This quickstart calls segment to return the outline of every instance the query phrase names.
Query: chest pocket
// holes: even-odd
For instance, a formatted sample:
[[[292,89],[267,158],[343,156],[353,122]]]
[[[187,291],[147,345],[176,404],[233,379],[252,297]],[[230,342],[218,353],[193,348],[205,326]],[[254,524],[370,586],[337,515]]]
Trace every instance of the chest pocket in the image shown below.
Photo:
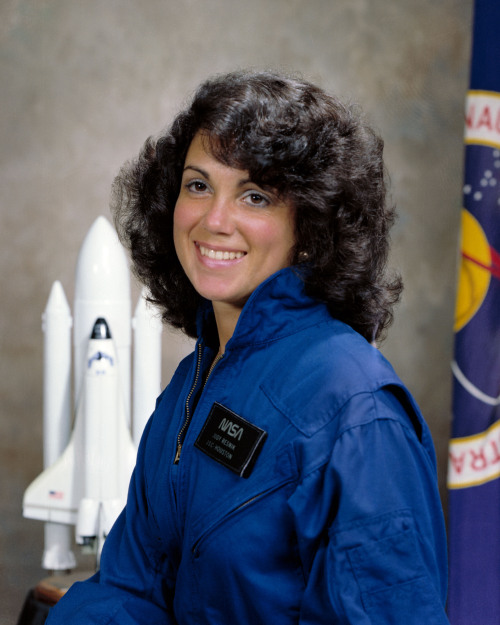
[[[262,508],[270,505],[276,508],[286,505],[286,499],[295,488],[298,476],[292,445],[286,445],[276,453],[261,454],[260,462],[247,480],[242,478],[221,465],[200,454],[200,465],[195,473],[201,475],[203,471],[211,473],[200,480],[199,488],[203,491],[204,508],[194,507],[195,512],[187,523],[189,530],[191,550],[196,551],[210,535],[219,531],[224,531],[224,527],[231,525],[235,519],[252,517],[253,514],[259,515]],[[279,510],[274,511],[279,515]]]
[[[329,386],[326,381],[318,383],[311,388],[306,376],[292,384],[287,380],[286,386],[278,385],[272,381],[262,383],[260,389],[272,404],[299,432],[307,437],[311,437],[332,420],[342,404],[349,397],[336,397],[328,390]]]

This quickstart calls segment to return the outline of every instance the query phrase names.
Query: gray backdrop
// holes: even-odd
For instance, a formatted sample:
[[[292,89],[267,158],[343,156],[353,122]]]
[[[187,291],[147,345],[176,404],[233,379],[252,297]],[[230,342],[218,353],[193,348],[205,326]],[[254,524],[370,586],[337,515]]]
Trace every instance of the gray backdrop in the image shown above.
[[[443,499],[450,412],[450,369],[458,231],[461,196],[463,114],[470,52],[471,0],[178,0],[0,0],[1,165],[0,170],[0,348],[0,461],[1,465],[0,536],[0,622],[14,624],[26,591],[46,574],[40,568],[43,524],[21,518],[22,492],[42,468],[42,346],[41,317],[53,279],[60,279],[72,304],[75,263],[79,247],[91,223],[100,214],[107,215],[110,183],[122,162],[137,152],[145,137],[162,129],[200,81],[207,75],[240,67],[291,69],[348,99],[357,99],[386,140],[386,159],[400,216],[393,232],[393,262],[402,273],[407,287],[388,339],[382,347],[420,403],[435,438]],[[165,335],[165,383],[177,357]]]

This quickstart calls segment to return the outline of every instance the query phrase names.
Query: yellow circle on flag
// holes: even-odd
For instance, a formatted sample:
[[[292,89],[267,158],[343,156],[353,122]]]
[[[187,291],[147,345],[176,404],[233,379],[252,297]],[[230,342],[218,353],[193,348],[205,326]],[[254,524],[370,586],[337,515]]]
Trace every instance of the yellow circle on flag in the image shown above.
[[[461,259],[455,315],[454,331],[458,332],[468,323],[480,308],[487,293],[491,277],[491,257],[490,246],[482,227],[471,213],[463,208],[462,213],[461,238]]]

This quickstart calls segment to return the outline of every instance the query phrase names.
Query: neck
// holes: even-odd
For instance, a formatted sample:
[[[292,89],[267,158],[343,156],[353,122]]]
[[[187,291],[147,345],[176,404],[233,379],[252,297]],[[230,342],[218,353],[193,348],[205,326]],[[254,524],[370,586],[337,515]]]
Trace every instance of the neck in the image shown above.
[[[213,302],[213,307],[217,328],[219,340],[219,353],[224,354],[226,344],[232,336],[241,312],[241,308],[222,302]]]

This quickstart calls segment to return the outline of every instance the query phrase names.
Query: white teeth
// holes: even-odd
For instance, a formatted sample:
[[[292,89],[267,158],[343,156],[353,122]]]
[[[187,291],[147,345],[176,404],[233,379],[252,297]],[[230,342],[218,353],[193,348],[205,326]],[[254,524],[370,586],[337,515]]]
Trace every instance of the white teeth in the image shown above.
[[[205,256],[211,259],[220,260],[233,260],[238,259],[244,256],[243,252],[218,251],[200,246],[199,245],[200,252],[202,256]]]

